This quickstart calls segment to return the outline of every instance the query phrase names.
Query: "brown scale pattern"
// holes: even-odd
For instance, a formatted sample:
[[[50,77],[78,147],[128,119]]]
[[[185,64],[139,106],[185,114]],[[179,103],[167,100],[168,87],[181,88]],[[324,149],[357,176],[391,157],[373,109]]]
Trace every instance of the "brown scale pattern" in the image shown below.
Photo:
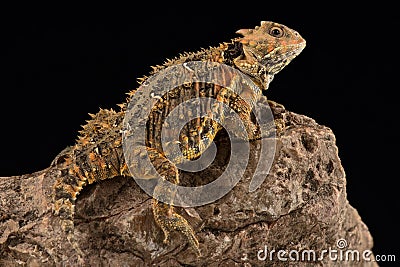
[[[57,180],[54,185],[54,212],[61,217],[61,225],[66,232],[69,240],[81,256],[83,255],[73,238],[73,223],[74,207],[77,196],[85,185],[122,175],[131,176],[125,162],[122,145],[122,125],[127,105],[137,90],[132,90],[128,95],[126,103],[120,104],[120,111],[102,109],[96,114],[91,114],[91,118],[80,132],[75,145],[66,149],[59,154],[53,162],[52,166],[67,174],[65,178]],[[263,90],[267,89],[275,74],[290,62],[304,48],[305,42],[298,33],[283,25],[271,22],[262,22],[260,26],[250,29],[243,29],[236,32],[244,36],[233,39],[229,42],[193,53],[185,53],[176,58],[167,61],[162,65],[155,66],[150,74],[154,74],[167,67],[193,61],[216,62],[223,63],[237,69],[249,77]],[[159,174],[169,181],[178,184],[179,180],[179,171],[173,162],[178,162],[182,159],[182,155],[173,155],[173,160],[166,159],[161,143],[161,132],[163,123],[171,110],[182,102],[199,96],[213,98],[228,105],[235,110],[243,122],[250,139],[259,138],[258,126],[253,123],[251,117],[251,107],[243,99],[250,99],[253,104],[261,97],[262,91],[249,87],[237,88],[239,93],[235,94],[229,89],[216,85],[205,83],[193,83],[180,86],[172,90],[160,98],[154,106],[147,122],[147,137],[145,149],[147,153],[143,156],[143,150],[132,151],[134,155],[139,157],[148,155]],[[172,131],[168,134],[175,136],[179,139],[183,157],[190,159],[196,159],[211,144],[215,136],[222,127],[210,116],[192,120],[186,124],[182,131]],[[199,244],[193,229],[185,219],[174,210],[173,206],[153,200],[153,211],[155,220],[164,233],[166,242],[171,231],[175,230],[183,234],[187,239],[192,249],[200,256]],[[234,86],[236,77],[230,73],[221,74],[226,82]],[[138,166],[136,176],[147,178],[152,178],[150,173]],[[162,194],[174,194],[155,187]],[[139,78],[139,83],[145,82],[147,77]],[[220,114],[220,119],[224,120],[226,114]],[[204,109],[213,109],[213,107],[205,105]],[[180,114],[185,115],[184,109]]]

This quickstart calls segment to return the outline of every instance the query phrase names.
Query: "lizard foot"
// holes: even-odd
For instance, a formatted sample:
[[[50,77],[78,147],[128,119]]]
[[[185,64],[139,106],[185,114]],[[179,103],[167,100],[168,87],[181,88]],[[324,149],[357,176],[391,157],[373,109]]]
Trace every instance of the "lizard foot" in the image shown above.
[[[273,114],[274,118],[274,122],[276,129],[276,134],[277,136],[281,136],[285,131],[286,127],[285,122],[286,111],[284,106],[283,105],[273,101],[269,100],[267,100]]]
[[[188,242],[190,246],[195,252],[197,256],[202,256],[199,247],[199,243],[195,235],[194,231],[185,218],[180,215],[176,213],[173,207],[167,204],[159,202],[153,198],[153,212],[155,220],[162,230],[164,234],[164,238],[163,242],[168,245],[169,241],[169,233],[174,230],[179,232],[184,235]]]

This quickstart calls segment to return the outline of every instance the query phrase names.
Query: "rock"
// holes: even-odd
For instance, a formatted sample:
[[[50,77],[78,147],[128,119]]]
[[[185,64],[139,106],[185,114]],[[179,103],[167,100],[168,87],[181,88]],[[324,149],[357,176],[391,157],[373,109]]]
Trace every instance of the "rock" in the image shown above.
[[[172,233],[170,245],[163,244],[163,233],[155,223],[151,212],[151,198],[142,191],[132,178],[120,177],[87,186],[80,195],[76,204],[75,235],[81,249],[87,254],[86,263],[91,266],[107,265],[120,266],[261,266],[269,265],[280,266],[308,266],[315,263],[327,266],[377,266],[375,262],[364,261],[363,256],[373,260],[371,235],[355,209],[348,203],[346,195],[346,177],[339,158],[334,135],[329,128],[319,125],[313,120],[305,116],[281,110],[278,115],[284,115],[287,129],[277,140],[275,159],[271,169],[265,180],[257,190],[249,192],[249,184],[258,162],[260,141],[250,142],[251,152],[245,175],[229,193],[213,203],[195,208],[176,208],[193,225],[200,243],[202,257],[197,258],[180,233]],[[29,266],[46,266],[77,265],[77,254],[68,242],[59,224],[59,218],[51,214],[51,189],[55,174],[50,168],[33,174],[0,178],[0,266],[18,266],[23,263]],[[222,133],[217,138],[218,153],[213,165],[197,174],[183,172],[181,178],[185,185],[209,182],[209,177],[217,177],[224,172],[230,155],[228,136]]]

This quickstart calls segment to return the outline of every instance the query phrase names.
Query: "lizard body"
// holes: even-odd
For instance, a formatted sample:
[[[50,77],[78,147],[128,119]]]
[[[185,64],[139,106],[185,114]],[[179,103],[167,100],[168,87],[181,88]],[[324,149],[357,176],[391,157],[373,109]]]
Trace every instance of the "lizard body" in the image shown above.
[[[146,156],[140,150],[131,152],[138,157],[148,156],[158,173],[168,181],[179,185],[179,171],[175,164],[181,161],[183,157],[190,160],[197,158],[207,149],[222,126],[210,117],[198,118],[187,123],[183,129],[175,133],[178,137],[182,154],[172,159],[168,159],[164,153],[161,143],[161,130],[163,123],[171,110],[186,100],[198,97],[204,97],[213,98],[228,105],[235,110],[244,124],[250,139],[259,138],[257,127],[251,120],[251,107],[241,100],[242,96],[257,101],[262,95],[262,90],[266,90],[273,77],[295,57],[300,53],[305,46],[305,41],[297,32],[277,23],[263,21],[260,26],[250,29],[243,29],[236,32],[243,37],[237,37],[229,42],[193,53],[186,53],[161,65],[154,67],[150,75],[155,74],[170,66],[194,61],[215,62],[222,63],[232,67],[249,76],[259,89],[244,87],[238,90],[238,94],[232,93],[229,89],[213,84],[202,82],[193,83],[180,86],[159,97],[158,101],[153,108],[146,125],[147,129],[145,146]],[[132,90],[128,95],[126,103],[120,105],[119,111],[101,109],[97,114],[91,114],[91,118],[81,131],[75,145],[67,148],[56,157],[51,166],[60,170],[62,174],[56,181],[54,185],[54,212],[61,217],[62,227],[72,243],[74,206],[77,196],[84,186],[103,180],[123,175],[132,176],[126,164],[123,151],[122,142],[123,119],[129,102],[137,90]],[[195,252],[200,255],[199,244],[192,228],[186,220],[174,210],[173,206],[153,199],[153,213],[156,222],[164,232],[166,242],[170,232],[176,230],[184,235]],[[139,166],[136,175],[145,178],[152,178],[150,174]],[[236,78],[227,73],[225,78],[229,83]],[[139,83],[144,83],[148,77],[141,78]]]

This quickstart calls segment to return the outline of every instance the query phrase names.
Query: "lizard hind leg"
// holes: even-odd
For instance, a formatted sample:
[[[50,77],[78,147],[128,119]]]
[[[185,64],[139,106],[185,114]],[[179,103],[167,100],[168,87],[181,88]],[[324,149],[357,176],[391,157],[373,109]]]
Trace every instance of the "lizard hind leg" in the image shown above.
[[[162,230],[164,234],[164,238],[163,242],[167,244],[169,243],[169,233],[173,230],[177,231],[184,235],[188,242],[190,246],[195,252],[197,256],[201,256],[199,248],[199,243],[195,235],[194,231],[185,218],[175,212],[173,206],[160,202],[153,198],[153,212],[155,220]]]
[[[161,195],[171,204],[164,203],[157,200],[153,199],[152,209],[155,221],[162,230],[164,234],[164,243],[169,243],[169,235],[171,231],[176,231],[182,234],[186,239],[191,247],[199,257],[200,255],[199,244],[194,231],[186,219],[177,213],[172,205],[176,193],[162,186],[162,182],[161,185],[156,185],[154,189],[154,194]],[[167,181],[175,184],[179,184],[179,176],[177,168],[174,163],[173,163],[166,158],[154,148],[146,148],[148,155],[159,175]]]

